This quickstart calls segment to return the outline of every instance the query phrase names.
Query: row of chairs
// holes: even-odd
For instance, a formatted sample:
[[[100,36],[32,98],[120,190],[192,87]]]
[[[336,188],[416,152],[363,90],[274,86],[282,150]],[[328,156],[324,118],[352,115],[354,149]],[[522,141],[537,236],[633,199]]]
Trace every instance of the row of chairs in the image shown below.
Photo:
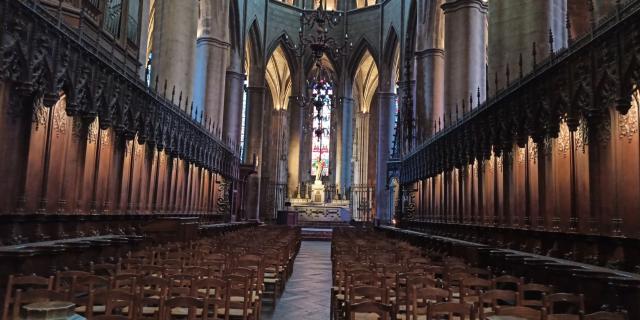
[[[489,319],[494,316],[511,316],[534,320],[605,320],[623,320],[627,318],[624,312],[600,312],[590,315],[585,315],[584,298],[579,294],[554,292],[554,288],[543,284],[525,283],[524,279],[510,275],[495,275],[491,270],[469,266],[463,259],[447,256],[435,251],[424,250],[401,241],[380,237],[380,233],[369,231],[348,232],[337,230],[334,234],[332,245],[333,283],[331,298],[331,315],[333,319],[434,319],[444,315],[450,319],[455,316],[460,319]]]
[[[33,302],[59,300],[76,303],[76,312],[91,320],[103,316],[123,316],[129,319],[170,319],[174,317],[192,319],[259,319],[263,299],[269,297],[274,304],[291,272],[292,262],[299,248],[300,237],[299,230],[279,227],[260,227],[230,233],[222,236],[186,243],[172,243],[149,247],[130,254],[114,263],[91,264],[87,270],[59,271],[52,277],[24,276],[10,276],[3,309],[3,320],[18,318],[23,305]],[[243,246],[234,246],[242,240]]]

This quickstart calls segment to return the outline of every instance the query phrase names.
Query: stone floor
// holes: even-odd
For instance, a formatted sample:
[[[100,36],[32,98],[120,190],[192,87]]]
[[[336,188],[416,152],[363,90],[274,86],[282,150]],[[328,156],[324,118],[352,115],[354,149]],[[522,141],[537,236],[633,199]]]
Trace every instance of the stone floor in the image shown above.
[[[283,294],[278,300],[274,308],[267,304],[263,305],[262,320],[329,320],[331,278],[330,241],[303,241],[299,252],[295,260],[293,274],[287,283]]]

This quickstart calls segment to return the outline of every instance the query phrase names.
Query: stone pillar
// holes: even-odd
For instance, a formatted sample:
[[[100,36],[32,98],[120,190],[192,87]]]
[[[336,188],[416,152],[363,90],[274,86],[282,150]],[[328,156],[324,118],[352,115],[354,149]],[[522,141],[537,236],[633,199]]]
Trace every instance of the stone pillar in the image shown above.
[[[434,133],[434,127],[437,126],[438,119],[442,119],[444,115],[444,102],[445,54],[443,49],[435,48],[431,48],[416,53],[416,84],[419,90],[416,90],[416,111],[418,119],[416,122],[416,137],[419,141],[423,141]]]
[[[554,41],[553,46],[555,52],[567,45],[566,14],[566,0],[522,0],[520,1],[491,1],[491,13],[488,18],[489,30],[488,59],[489,95],[494,95],[496,91],[495,79],[497,73],[498,79],[498,89],[504,88],[507,84],[506,70],[509,65],[510,82],[517,80],[520,75],[519,59],[522,54],[522,71],[524,76],[533,70],[533,43],[536,47],[536,59],[538,64],[550,54],[549,39],[549,31],[553,33]]]
[[[166,97],[171,100],[172,92],[175,85],[175,92],[174,103],[178,103],[180,91],[183,94],[182,109],[186,110],[185,105],[187,95],[192,97],[193,89],[193,73],[194,69],[198,14],[198,2],[194,0],[175,1],[171,0],[156,0],[152,9],[154,19],[153,38],[150,50],[153,54],[152,67],[152,83],[158,75],[158,90],[162,95],[166,79]]]
[[[302,124],[303,117],[303,113],[297,102],[296,97],[290,97],[288,109],[289,111],[289,133],[288,158],[288,182],[287,180],[289,196],[292,196],[296,190],[300,185],[300,172],[301,148],[303,136]],[[302,190],[298,190],[299,193]]]
[[[378,138],[377,161],[376,194],[376,212],[378,220],[389,221],[391,209],[389,206],[389,188],[387,178],[387,163],[390,157],[393,137],[393,124],[394,118],[393,113],[395,106],[396,94],[392,93],[378,93],[378,124]]]
[[[245,74],[229,70],[226,72],[225,91],[224,97],[225,103],[224,119],[223,122],[224,134],[232,140],[234,144],[239,144],[242,124],[242,111],[244,107],[243,102],[244,84]]]
[[[211,118],[218,128],[223,124],[224,116],[225,88],[226,68],[229,44],[221,40],[211,37],[199,37],[197,41],[196,62],[196,66],[194,82],[194,109],[191,116],[199,116],[204,110],[204,118]]]
[[[341,173],[340,188],[342,193],[346,195],[347,190],[352,184],[352,174],[353,142],[353,99],[345,97],[341,97],[342,105],[342,154],[341,158],[342,162],[341,167],[342,172]]]
[[[459,106],[460,118],[462,114],[461,104],[463,99],[468,101],[470,95],[475,95],[480,87],[480,102],[485,101],[486,72],[485,68],[486,62],[486,48],[485,44],[487,24],[486,19],[488,8],[486,3],[481,0],[451,0],[442,5],[445,16],[445,102],[444,100],[446,125],[450,123],[449,119],[455,122],[456,112],[456,102]]]
[[[445,75],[444,30],[444,15],[441,6],[446,0],[436,0],[432,1],[418,1],[418,12],[415,61],[416,69],[416,95],[415,99],[416,107],[416,137],[419,143],[432,135],[434,131],[434,124],[437,124],[438,118],[442,118],[444,113],[444,79]]]
[[[246,214],[248,219],[260,219],[259,203],[260,202],[262,170],[265,160],[262,155],[263,129],[263,108],[265,87],[248,87],[247,92],[248,108],[246,116],[247,125],[246,154],[247,162],[252,163],[257,157],[257,173],[250,176],[247,182],[247,198]]]

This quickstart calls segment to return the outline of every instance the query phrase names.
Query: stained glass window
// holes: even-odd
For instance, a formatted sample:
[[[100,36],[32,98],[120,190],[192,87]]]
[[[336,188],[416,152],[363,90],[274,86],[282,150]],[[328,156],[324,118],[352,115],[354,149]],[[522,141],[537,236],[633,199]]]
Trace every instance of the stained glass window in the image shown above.
[[[330,146],[330,134],[331,112],[333,91],[333,87],[331,83],[324,80],[320,80],[312,85],[313,115],[313,130],[311,175],[316,176],[319,169],[322,176],[329,176]]]

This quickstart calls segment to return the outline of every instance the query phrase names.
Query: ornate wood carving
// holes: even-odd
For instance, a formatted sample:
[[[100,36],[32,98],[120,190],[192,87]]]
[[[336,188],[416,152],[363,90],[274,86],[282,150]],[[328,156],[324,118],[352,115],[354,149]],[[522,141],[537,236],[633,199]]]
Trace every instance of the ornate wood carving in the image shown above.
[[[161,150],[165,149],[172,155],[230,178],[236,178],[238,159],[233,149],[225,144],[201,124],[191,119],[190,115],[146,87],[141,80],[122,73],[120,68],[102,57],[109,55],[89,50],[89,39],[84,39],[82,33],[63,25],[55,24],[55,17],[47,16],[47,12],[35,12],[33,7],[22,1],[7,1],[2,6],[2,25],[0,31],[0,78],[8,83],[10,88],[10,104],[7,110],[14,117],[30,116],[37,124],[44,124],[46,112],[62,94],[66,95],[66,115],[90,123],[96,119],[101,129],[112,128],[115,133],[130,141],[138,134],[138,141]],[[66,130],[69,125],[61,114],[54,112],[54,123],[57,133]],[[88,142],[96,141],[97,129],[90,124]]]

